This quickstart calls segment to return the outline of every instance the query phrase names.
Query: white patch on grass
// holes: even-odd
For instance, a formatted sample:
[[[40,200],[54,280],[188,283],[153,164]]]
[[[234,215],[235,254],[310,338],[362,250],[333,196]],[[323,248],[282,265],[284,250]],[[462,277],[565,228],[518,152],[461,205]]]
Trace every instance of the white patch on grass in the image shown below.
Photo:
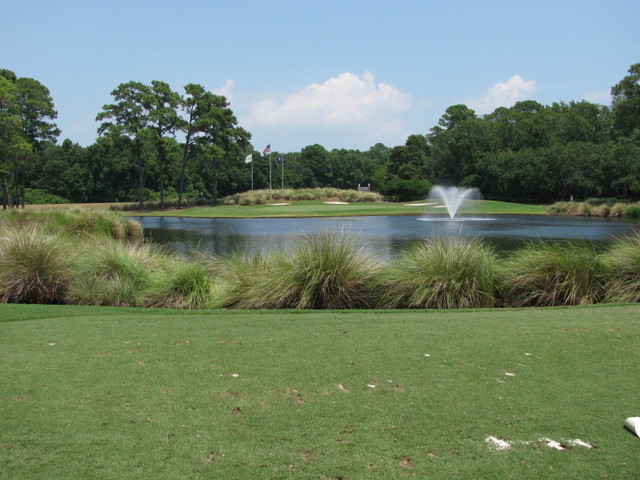
[[[493,436],[492,436],[485,438],[485,443],[486,443],[494,447],[499,450],[504,450],[511,449],[512,445],[508,442],[506,441]]]
[[[573,440],[568,440],[567,443],[571,446],[576,446],[583,447],[588,449],[592,449],[595,447],[594,446],[590,444],[579,439],[571,439]]]
[[[566,450],[566,449],[561,443],[551,439],[547,438],[540,438],[539,441],[545,443],[547,447],[560,451],[562,451]]]
[[[506,372],[505,375],[511,377],[515,377],[515,374],[514,373]]]
[[[336,205],[341,205],[348,204],[348,202],[336,201],[327,201],[322,203]]]

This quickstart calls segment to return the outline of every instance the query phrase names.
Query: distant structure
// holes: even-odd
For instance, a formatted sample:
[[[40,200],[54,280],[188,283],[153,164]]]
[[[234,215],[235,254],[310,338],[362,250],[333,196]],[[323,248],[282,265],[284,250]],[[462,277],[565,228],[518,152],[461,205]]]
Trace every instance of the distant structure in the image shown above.
[[[358,186],[358,192],[361,192],[366,193],[371,192],[371,187],[369,183],[367,186],[361,186],[359,183]]]

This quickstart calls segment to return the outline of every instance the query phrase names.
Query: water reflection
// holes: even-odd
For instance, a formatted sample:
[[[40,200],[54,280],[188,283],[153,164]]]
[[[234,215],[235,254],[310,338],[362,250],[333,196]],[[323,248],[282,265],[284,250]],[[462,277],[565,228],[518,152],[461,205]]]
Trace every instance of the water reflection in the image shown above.
[[[617,236],[627,235],[640,230],[639,222],[611,219],[530,215],[514,216],[488,217],[459,217],[453,220],[442,217],[390,216],[360,217],[255,219],[218,219],[163,217],[131,217],[142,224],[146,238],[165,245],[172,250],[184,253],[195,251],[223,256],[235,251],[254,252],[289,251],[298,237],[323,231],[335,231],[358,236],[370,250],[384,257],[393,257],[409,243],[435,237],[458,238],[481,238],[495,246],[499,250],[515,248],[527,241],[539,239],[545,241],[580,240],[602,244]]]

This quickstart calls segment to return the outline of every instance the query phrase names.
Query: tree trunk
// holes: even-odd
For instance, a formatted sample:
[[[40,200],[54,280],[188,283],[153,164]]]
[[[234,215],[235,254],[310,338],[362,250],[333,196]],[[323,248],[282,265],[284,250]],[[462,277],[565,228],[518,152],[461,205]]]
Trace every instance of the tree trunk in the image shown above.
[[[163,210],[165,209],[164,184],[164,180],[165,156],[165,151],[162,138],[158,138],[158,150],[159,172],[159,177],[160,199],[160,209]]]
[[[216,205],[217,201],[218,192],[217,189],[218,176],[217,165],[217,161],[218,159],[216,154],[214,153],[212,157],[211,165],[212,169],[212,173],[211,196],[211,203]]]
[[[137,138],[134,142],[134,155],[136,160],[136,164],[138,172],[138,191],[139,207],[140,209],[144,208],[144,167],[140,148]]]
[[[189,151],[191,133],[192,132],[188,131],[186,136],[182,158],[180,174],[179,185],[179,190],[178,209],[182,208],[183,201],[184,183],[186,167],[187,160]]]
[[[6,178],[7,177],[3,178],[3,210],[6,210],[11,207],[11,198],[8,183]]]

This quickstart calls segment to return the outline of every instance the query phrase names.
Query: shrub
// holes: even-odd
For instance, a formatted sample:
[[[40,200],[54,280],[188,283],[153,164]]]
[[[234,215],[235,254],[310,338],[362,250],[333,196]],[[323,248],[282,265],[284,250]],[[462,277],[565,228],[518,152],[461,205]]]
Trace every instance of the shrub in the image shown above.
[[[505,306],[542,306],[592,304],[598,302],[604,294],[605,272],[600,257],[592,245],[571,242],[562,244],[532,243],[513,252],[500,263],[498,283]]]
[[[0,302],[23,303],[60,303],[74,274],[73,259],[70,253],[71,249],[61,237],[44,233],[33,226],[22,228],[15,226],[5,226],[0,236]]]
[[[63,204],[70,203],[68,199],[62,197],[48,192],[42,189],[36,189],[26,188],[25,191],[26,203],[31,205],[54,204]]]
[[[494,286],[494,272],[496,257],[491,247],[483,244],[478,240],[460,240],[448,241],[444,239],[433,239],[412,246],[401,252],[399,259],[381,271],[376,281],[378,294],[376,304],[382,308],[457,308],[490,307],[495,305]]]
[[[636,302],[640,301],[640,233],[633,236],[625,237],[616,239],[611,246],[603,256],[603,262],[605,266],[610,280],[607,285],[606,294],[606,301],[623,302]]]
[[[637,219],[640,218],[640,205],[638,204],[634,204],[632,205],[628,205],[624,210],[622,216],[629,218]]]

